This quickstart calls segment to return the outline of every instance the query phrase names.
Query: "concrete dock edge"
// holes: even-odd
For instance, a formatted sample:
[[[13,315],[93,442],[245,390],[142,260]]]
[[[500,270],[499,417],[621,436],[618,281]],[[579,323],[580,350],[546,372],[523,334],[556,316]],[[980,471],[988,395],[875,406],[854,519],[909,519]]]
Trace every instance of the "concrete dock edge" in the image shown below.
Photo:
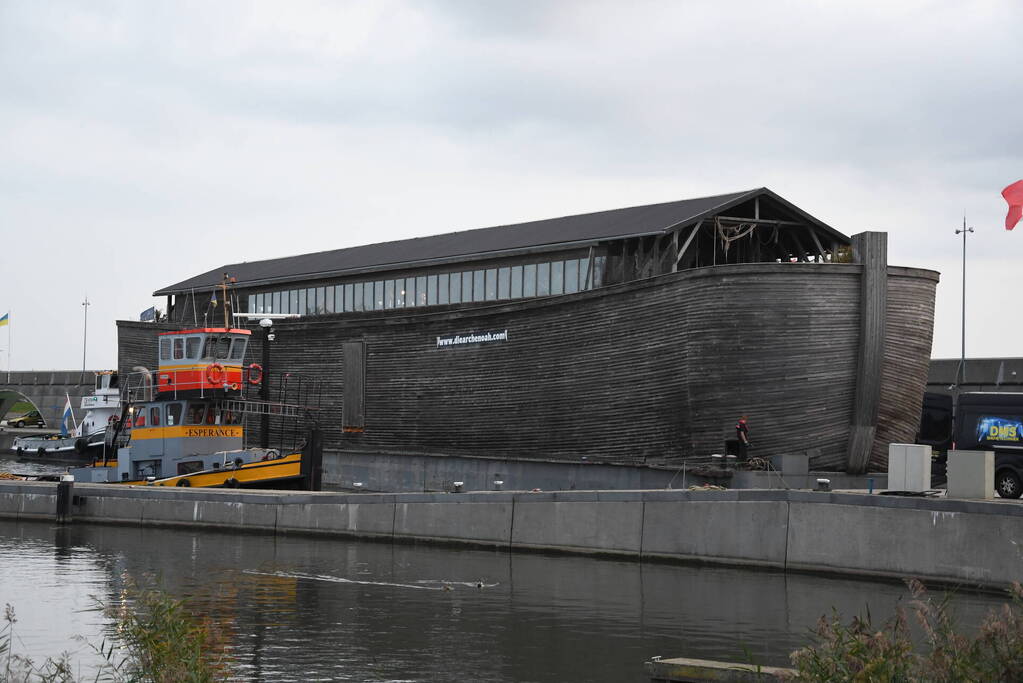
[[[483,492],[455,494],[357,494],[142,487],[118,485],[75,484],[72,522],[150,526],[190,527],[263,534],[302,534],[612,556],[636,560],[718,564],[892,579],[912,578],[983,588],[1002,588],[1023,577],[1023,505],[1009,501],[977,501],[780,490],[697,491],[675,490],[520,492]],[[0,517],[30,520],[54,520],[56,483],[0,481]]]

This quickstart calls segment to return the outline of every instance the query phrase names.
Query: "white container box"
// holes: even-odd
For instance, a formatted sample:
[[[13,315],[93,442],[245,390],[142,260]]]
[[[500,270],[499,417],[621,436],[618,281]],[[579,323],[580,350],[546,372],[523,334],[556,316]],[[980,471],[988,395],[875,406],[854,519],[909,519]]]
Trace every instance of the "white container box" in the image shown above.
[[[920,492],[931,489],[931,462],[932,450],[930,446],[913,444],[899,444],[891,443],[889,447],[889,457],[887,489],[894,491]]]
[[[953,450],[948,452],[947,475],[948,482],[947,489],[947,496],[951,498],[980,499],[992,499],[994,495],[994,453],[990,451],[959,451]]]

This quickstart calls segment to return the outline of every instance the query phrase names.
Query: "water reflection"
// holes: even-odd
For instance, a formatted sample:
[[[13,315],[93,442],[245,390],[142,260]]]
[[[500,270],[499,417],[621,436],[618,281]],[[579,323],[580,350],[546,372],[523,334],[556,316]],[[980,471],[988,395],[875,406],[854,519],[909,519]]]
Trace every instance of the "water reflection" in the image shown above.
[[[643,680],[641,663],[653,655],[738,659],[745,648],[762,663],[786,663],[788,652],[805,643],[806,630],[833,605],[849,616],[868,606],[875,617],[885,618],[907,593],[901,586],[755,571],[649,564],[580,558],[333,540],[86,525],[67,527],[0,520],[1,602],[13,602],[20,615],[19,632],[31,655],[47,655],[73,648],[86,662],[90,654],[70,638],[78,632],[98,642],[104,622],[99,614],[75,611],[90,607],[90,593],[109,601],[120,595],[123,576],[158,575],[172,594],[191,597],[224,629],[237,669],[244,680],[475,680],[484,681]],[[960,596],[957,609],[965,621],[976,624],[993,597]]]

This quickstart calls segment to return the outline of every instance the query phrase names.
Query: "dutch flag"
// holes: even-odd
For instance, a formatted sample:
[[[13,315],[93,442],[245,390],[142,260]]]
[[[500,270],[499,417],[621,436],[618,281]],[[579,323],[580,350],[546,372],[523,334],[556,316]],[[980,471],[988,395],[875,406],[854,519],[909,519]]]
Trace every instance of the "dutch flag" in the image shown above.
[[[65,437],[69,435],[68,422],[71,421],[75,430],[77,430],[77,425],[74,419],[70,398],[66,392],[66,401],[62,417],[61,426],[61,436]]]

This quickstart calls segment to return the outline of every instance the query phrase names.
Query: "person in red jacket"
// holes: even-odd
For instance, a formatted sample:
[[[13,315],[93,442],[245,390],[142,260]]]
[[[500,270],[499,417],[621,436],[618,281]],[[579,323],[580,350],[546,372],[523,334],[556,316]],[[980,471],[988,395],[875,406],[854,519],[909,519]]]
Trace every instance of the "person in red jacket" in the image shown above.
[[[739,419],[735,426],[736,436],[738,443],[738,458],[745,461],[748,455],[748,449],[751,445],[749,437],[749,428],[747,422],[747,416],[742,415]]]

